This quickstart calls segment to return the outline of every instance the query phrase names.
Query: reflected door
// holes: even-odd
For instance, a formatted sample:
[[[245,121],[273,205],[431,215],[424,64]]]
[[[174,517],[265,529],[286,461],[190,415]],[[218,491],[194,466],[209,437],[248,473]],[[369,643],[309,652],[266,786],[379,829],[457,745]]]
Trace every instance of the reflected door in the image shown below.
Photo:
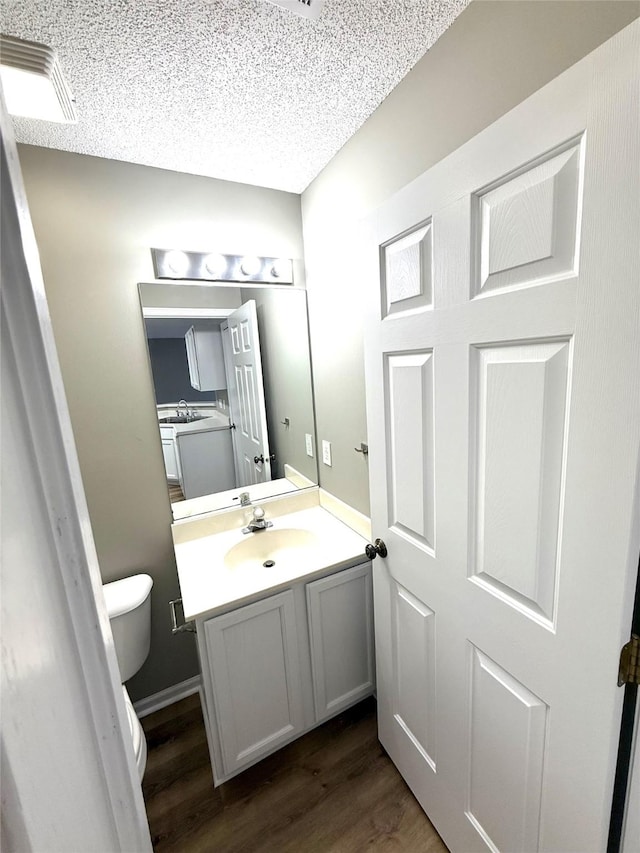
[[[371,255],[379,259],[375,303],[367,344],[367,367],[373,532],[386,540],[389,557],[373,562],[380,739],[451,851],[596,851],[605,850],[622,695],[616,684],[619,649],[628,636],[639,533],[634,494],[640,435],[640,308],[637,242],[640,157],[633,58],[638,50],[636,25],[549,85],[409,186],[383,207],[371,225]]]
[[[225,367],[227,371],[231,420],[235,426],[234,437],[234,449],[238,486],[246,486],[271,480],[271,467],[260,344],[255,300],[249,300],[227,318],[227,343],[225,347]]]

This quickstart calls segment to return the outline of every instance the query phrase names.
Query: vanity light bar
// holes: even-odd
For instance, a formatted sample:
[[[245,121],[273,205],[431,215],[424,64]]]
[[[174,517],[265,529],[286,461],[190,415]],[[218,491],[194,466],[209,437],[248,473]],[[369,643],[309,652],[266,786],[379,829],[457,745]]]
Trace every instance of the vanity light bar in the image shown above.
[[[159,279],[202,281],[219,281],[264,283],[275,284],[293,284],[293,274],[292,261],[288,259],[184,251],[151,248],[155,277]]]

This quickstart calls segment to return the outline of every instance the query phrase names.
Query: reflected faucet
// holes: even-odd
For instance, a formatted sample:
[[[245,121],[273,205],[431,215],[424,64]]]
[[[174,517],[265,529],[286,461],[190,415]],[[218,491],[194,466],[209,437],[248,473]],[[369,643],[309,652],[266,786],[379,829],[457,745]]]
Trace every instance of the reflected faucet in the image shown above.
[[[251,505],[251,502],[249,492],[243,492],[239,495],[240,505],[241,506],[246,506]]]
[[[260,506],[255,506],[253,509],[253,515],[252,519],[246,527],[242,528],[242,533],[246,534],[266,529],[273,526],[272,522],[266,520],[264,511]]]

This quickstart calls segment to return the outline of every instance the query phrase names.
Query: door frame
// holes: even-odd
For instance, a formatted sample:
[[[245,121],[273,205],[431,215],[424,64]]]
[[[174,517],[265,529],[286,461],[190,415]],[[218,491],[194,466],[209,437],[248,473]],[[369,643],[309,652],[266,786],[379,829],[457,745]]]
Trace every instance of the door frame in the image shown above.
[[[635,729],[633,737],[633,743],[630,767],[627,781],[627,785],[624,821],[621,847],[613,849],[619,849],[624,853],[636,853],[638,840],[640,836],[640,704],[636,696]]]
[[[640,704],[638,697],[638,685],[628,683],[624,688],[624,694],[619,745],[616,768],[607,853],[634,853],[640,838]],[[630,633],[640,634],[640,559],[639,557],[635,596],[635,602]]]
[[[151,843],[110,624],[102,589],[102,582],[49,312],[36,242],[11,123],[0,96],[0,128],[3,168],[8,176],[3,185],[3,230],[6,226],[12,255],[1,293],[8,362],[18,399],[6,411],[7,420],[29,436],[36,475],[28,485],[40,497],[36,523],[50,535],[39,546],[46,551],[47,564],[29,565],[30,574],[40,577],[70,657],[46,662],[49,675],[68,685],[75,716],[90,731],[98,760],[92,778],[66,778],[70,791],[90,785],[96,807],[95,825],[103,826],[107,816],[111,825],[111,836],[103,844],[123,850],[151,851]],[[63,844],[67,825],[76,829],[94,824],[94,814],[79,814],[71,800],[68,813],[50,815],[46,799],[47,788],[40,788],[40,762],[54,760],[63,768],[74,748],[61,729],[56,738],[57,708],[51,708],[51,726],[48,734],[46,756],[35,751],[24,754],[19,736],[19,705],[8,704],[2,732],[2,752],[20,760],[22,772],[16,772],[10,761],[3,761],[3,775],[10,807],[3,816],[3,840],[9,839],[31,849],[33,840],[55,820],[60,830],[58,841]],[[5,631],[2,638],[4,672],[10,684],[17,674],[36,679],[36,672],[19,671],[18,663],[25,636]],[[26,519],[24,528],[12,533],[18,537],[31,535]],[[28,785],[20,784],[26,772],[33,781]],[[47,704],[47,694],[41,689],[41,702]],[[15,571],[16,566],[3,566],[6,573]]]

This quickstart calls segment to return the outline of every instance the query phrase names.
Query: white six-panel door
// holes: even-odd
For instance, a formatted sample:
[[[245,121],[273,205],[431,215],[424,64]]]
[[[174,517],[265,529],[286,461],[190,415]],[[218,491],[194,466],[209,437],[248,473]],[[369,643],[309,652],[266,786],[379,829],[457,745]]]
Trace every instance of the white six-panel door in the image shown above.
[[[605,850],[622,694],[616,683],[619,648],[628,637],[639,537],[636,482],[640,436],[640,303],[638,233],[640,137],[638,125],[638,25],[634,24],[400,192],[369,221],[369,257],[375,259],[371,295],[373,311],[367,343],[367,381],[373,533],[385,539],[389,557],[373,562],[380,739],[452,851],[598,851]]]
[[[235,449],[238,486],[246,486],[271,480],[271,467],[259,333],[255,300],[249,300],[227,317],[229,342],[225,350],[225,358],[229,357],[230,363],[227,367],[233,387],[230,391],[229,398],[232,419],[235,426],[234,445]]]

